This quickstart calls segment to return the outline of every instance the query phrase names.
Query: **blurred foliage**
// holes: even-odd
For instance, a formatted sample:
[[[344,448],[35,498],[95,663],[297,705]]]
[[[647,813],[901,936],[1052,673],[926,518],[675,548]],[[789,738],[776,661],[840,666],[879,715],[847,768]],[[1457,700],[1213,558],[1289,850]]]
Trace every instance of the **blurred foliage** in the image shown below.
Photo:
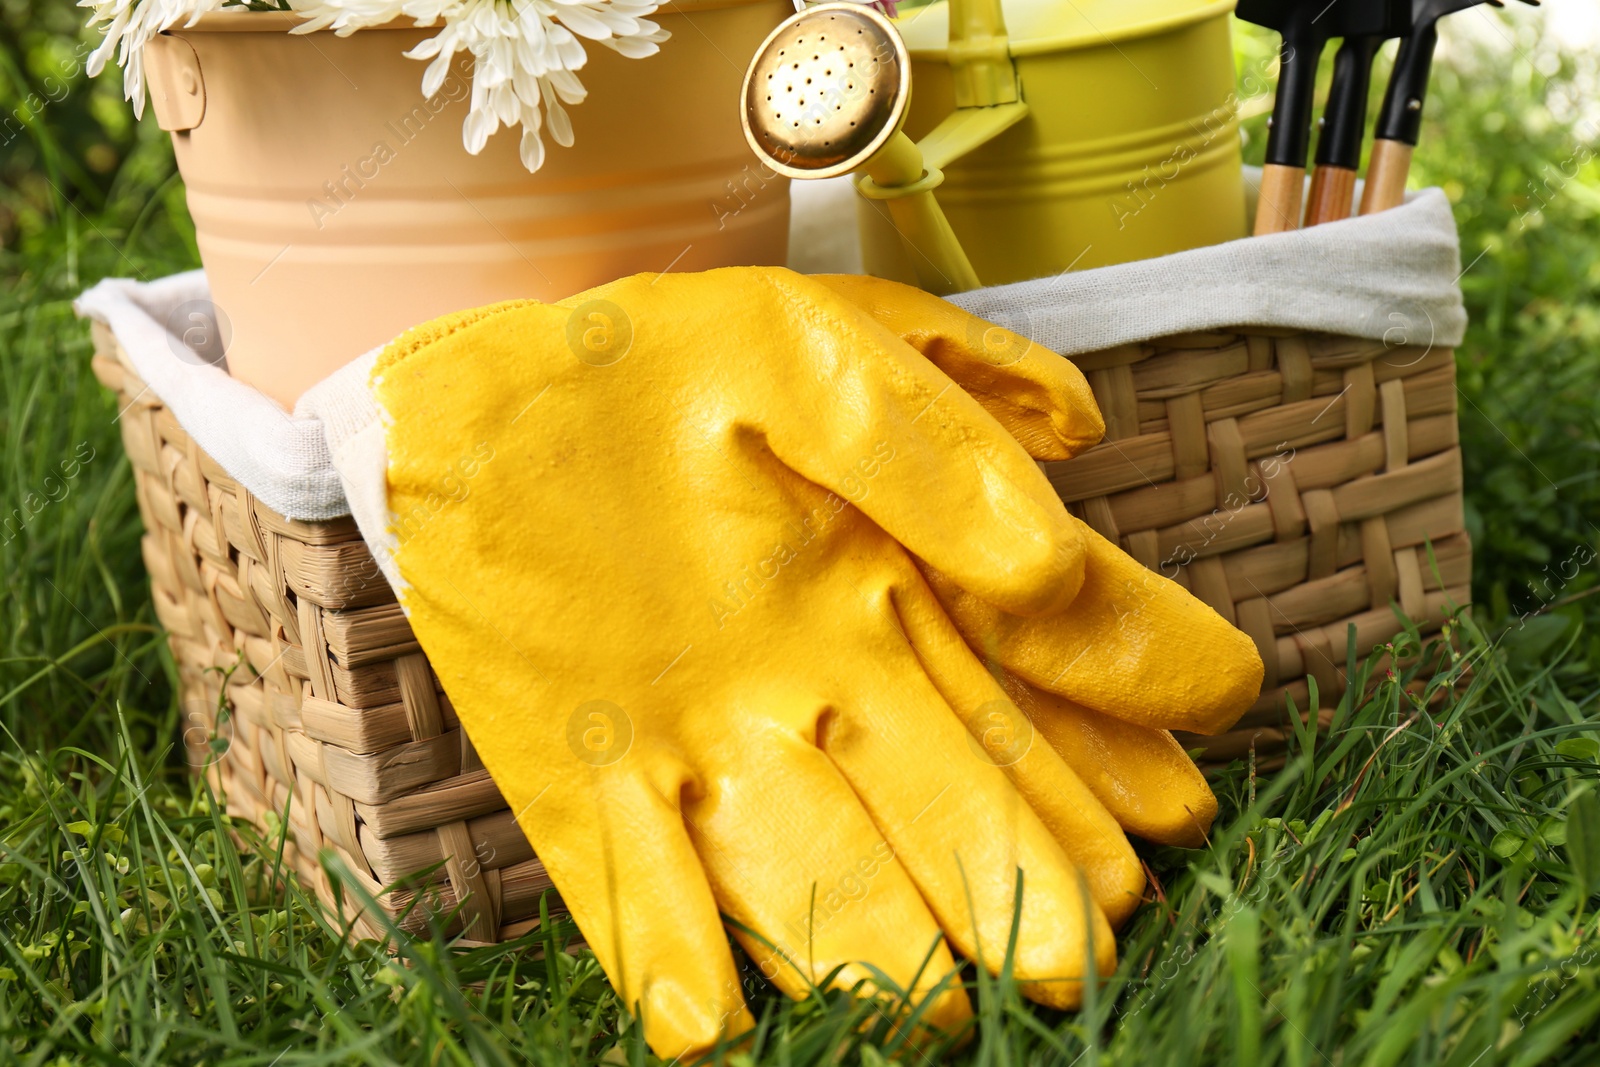
[[[1549,648],[1587,619],[1587,663],[1600,665],[1600,596],[1583,596],[1600,586],[1600,344],[1600,66],[1593,54],[1558,51],[1540,37],[1541,19],[1516,5],[1505,13],[1482,9],[1446,22],[1412,174],[1412,187],[1439,185],[1451,200],[1461,236],[1462,287],[1469,320],[1468,333],[1456,352],[1468,525],[1474,544],[1474,598],[1480,614],[1493,625],[1545,616],[1564,621],[1543,623],[1522,644],[1530,653]],[[1241,71],[1271,65],[1276,38],[1241,24],[1235,47]],[[1247,161],[1260,163],[1271,99],[1242,100]],[[1370,109],[1376,118],[1388,63],[1381,59]],[[1324,87],[1331,70],[1332,48],[1321,69]]]
[[[0,251],[0,270],[8,279],[25,278],[53,287],[80,288],[104,273],[136,275],[144,272],[142,255],[178,267],[199,265],[168,136],[150,119],[137,123],[123,95],[120,71],[112,65],[97,78],[89,78],[85,67],[99,35],[83,28],[88,13],[60,0],[0,0]],[[85,273],[78,256],[80,243],[103,245],[90,254],[109,254],[106,268]],[[41,269],[61,272],[53,279],[38,278]]]
[[[1580,82],[1583,72],[1576,58],[1524,53],[1494,72],[1486,62],[1440,70],[1437,90],[1456,106],[1430,111],[1426,132],[1431,148],[1419,158],[1418,176],[1444,188],[1454,203],[1462,234],[1463,290],[1472,323],[1458,358],[1462,432],[1469,505],[1468,522],[1478,554],[1475,598],[1496,615],[1523,615],[1597,587],[1595,559],[1600,551],[1600,306],[1600,162],[1595,158],[1600,130],[1592,121],[1557,122],[1547,103]],[[1594,641],[1590,661],[1600,663],[1600,641]]]

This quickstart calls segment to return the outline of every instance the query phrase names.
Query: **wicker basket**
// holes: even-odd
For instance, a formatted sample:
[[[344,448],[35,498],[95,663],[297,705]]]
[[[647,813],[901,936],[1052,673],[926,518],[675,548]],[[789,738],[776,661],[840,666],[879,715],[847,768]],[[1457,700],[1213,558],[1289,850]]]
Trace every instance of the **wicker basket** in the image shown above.
[[[1428,634],[1470,599],[1471,549],[1464,522],[1453,350],[1255,327],[1227,333],[1187,334],[1072,357],[1088,377],[1107,424],[1106,440],[1072,460],[1043,465],[1070,510],[1144,564],[1175,579],[1254,639],[1266,667],[1262,696],[1231,732],[1216,738],[1180,737],[1187,745],[1204,745],[1207,764],[1281,750],[1286,741],[1285,694],[1309,714],[1308,676],[1317,682],[1320,728],[1344,692],[1350,626],[1359,659],[1403,630],[1395,606]]]
[[[191,756],[226,797],[230,812],[257,823],[289,806],[293,867],[331,905],[336,894],[315,860],[320,849],[335,849],[384,908],[413,928],[424,920],[415,902],[454,911],[457,929],[474,942],[503,940],[533,928],[548,878],[480,762],[351,519],[305,523],[274,514],[204,454],[139,379],[108,328],[95,325],[96,373],[125,409],[121,422],[146,530],[143,547],[156,609],[179,666]],[[1254,639],[1267,666],[1263,696],[1233,732],[1205,740],[1207,763],[1282,749],[1285,692],[1307,709],[1309,674],[1325,708],[1341,696],[1349,624],[1361,654],[1402,630],[1392,604],[1429,631],[1468,596],[1471,551],[1464,528],[1452,351],[1391,347],[1374,341],[1253,328],[1167,338],[1073,357],[1088,376],[1107,421],[1107,440],[1071,461],[1043,465],[1072,511],[1147,565],[1175,577]],[[358,932],[378,937],[379,927],[362,917]]]
[[[507,940],[537,926],[540,894],[552,884],[482,765],[351,518],[305,523],[285,518],[262,504],[197,447],[162,403],[140,381],[108,328],[94,323],[95,373],[126,408],[120,420],[146,532],[141,545],[157,614],[177,660],[190,764],[208,775],[232,814],[262,826],[269,813],[289,813],[285,862],[327,903],[356,918],[356,936],[386,936],[352,897],[340,901],[316,858],[325,847],[340,855],[367,893],[411,930],[425,926],[427,909],[455,916],[454,927],[475,942]]]

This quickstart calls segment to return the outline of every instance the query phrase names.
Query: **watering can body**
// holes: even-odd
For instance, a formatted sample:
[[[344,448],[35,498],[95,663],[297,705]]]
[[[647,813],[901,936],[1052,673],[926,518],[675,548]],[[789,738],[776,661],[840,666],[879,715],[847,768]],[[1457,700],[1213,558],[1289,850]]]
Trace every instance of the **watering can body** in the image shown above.
[[[1229,24],[1230,0],[1003,0],[1009,48],[1028,113],[1020,122],[946,167],[936,195],[984,285],[994,285],[1157,256],[1243,237],[1247,234]],[[950,15],[947,1],[904,12],[897,23],[912,56],[913,95],[905,132],[921,139],[957,105],[948,52]],[[881,201],[861,199],[857,205],[866,271],[912,283],[916,275]]]

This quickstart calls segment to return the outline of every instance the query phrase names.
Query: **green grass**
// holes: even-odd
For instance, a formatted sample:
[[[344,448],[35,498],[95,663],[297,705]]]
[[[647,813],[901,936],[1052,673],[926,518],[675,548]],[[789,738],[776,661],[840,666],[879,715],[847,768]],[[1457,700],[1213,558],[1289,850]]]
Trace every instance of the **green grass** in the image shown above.
[[[1600,1056],[1600,942],[1592,931],[1600,854],[1600,602],[1594,521],[1600,507],[1600,169],[1587,158],[1567,181],[1526,189],[1528,177],[1575,159],[1594,131],[1574,131],[1558,102],[1587,76],[1574,60],[1532,63],[1513,54],[1492,76],[1439,70],[1417,174],[1452,193],[1470,267],[1462,279],[1474,325],[1458,354],[1477,608],[1457,621],[1434,669],[1373,681],[1368,698],[1342,704],[1329,735],[1296,738],[1281,771],[1233,767],[1216,783],[1223,810],[1206,851],[1149,850],[1160,893],[1122,936],[1122,963],[1081,1014],[1065,1015],[1027,1005],[1011,985],[964,970],[979,1016],[963,1048],[929,1051],[983,1064],[1591,1064]],[[104,274],[154,277],[195,264],[193,240],[163,134],[132,123],[113,88],[79,76],[0,151],[0,514],[27,511],[23,528],[0,537],[0,1064],[636,1063],[650,1058],[588,953],[560,953],[564,926],[494,949],[456,950],[442,937],[408,943],[398,961],[373,944],[350,944],[340,924],[281,876],[278,835],[231,822],[183,764],[170,658],[154,621],[138,551],[139,522],[112,401],[89,375],[87,330],[70,313],[71,296]],[[730,1062],[802,1064],[916,1059],[871,1005],[835,993],[792,1004],[753,977],[748,988],[762,1029]],[[74,54],[76,11],[0,1],[0,117]]]

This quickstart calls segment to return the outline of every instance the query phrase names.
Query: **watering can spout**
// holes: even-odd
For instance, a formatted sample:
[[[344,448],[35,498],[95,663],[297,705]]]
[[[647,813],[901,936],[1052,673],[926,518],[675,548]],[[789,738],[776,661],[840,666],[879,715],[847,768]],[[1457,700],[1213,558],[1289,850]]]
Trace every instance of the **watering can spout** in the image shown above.
[[[950,46],[965,87],[959,104],[919,146],[901,131],[910,97],[910,59],[897,29],[874,11],[848,3],[813,7],[786,20],[763,44],[746,72],[741,112],[748,144],[768,166],[792,178],[817,178],[855,172],[857,190],[866,200],[882,202],[911,262],[919,285],[941,296],[979,287],[980,281],[932,193],[943,180],[942,166],[996,137],[1026,115],[998,0],[959,0]]]
[[[910,95],[910,60],[900,35],[885,18],[870,8],[848,2],[817,6],[790,17],[772,32],[757,52],[745,76],[741,112],[747,142],[766,165],[778,173],[795,178],[823,178],[855,172],[862,196],[884,201],[922,288],[941,296],[978,287],[978,278],[931,192],[944,177],[938,167],[928,165],[917,146],[902,130]]]

